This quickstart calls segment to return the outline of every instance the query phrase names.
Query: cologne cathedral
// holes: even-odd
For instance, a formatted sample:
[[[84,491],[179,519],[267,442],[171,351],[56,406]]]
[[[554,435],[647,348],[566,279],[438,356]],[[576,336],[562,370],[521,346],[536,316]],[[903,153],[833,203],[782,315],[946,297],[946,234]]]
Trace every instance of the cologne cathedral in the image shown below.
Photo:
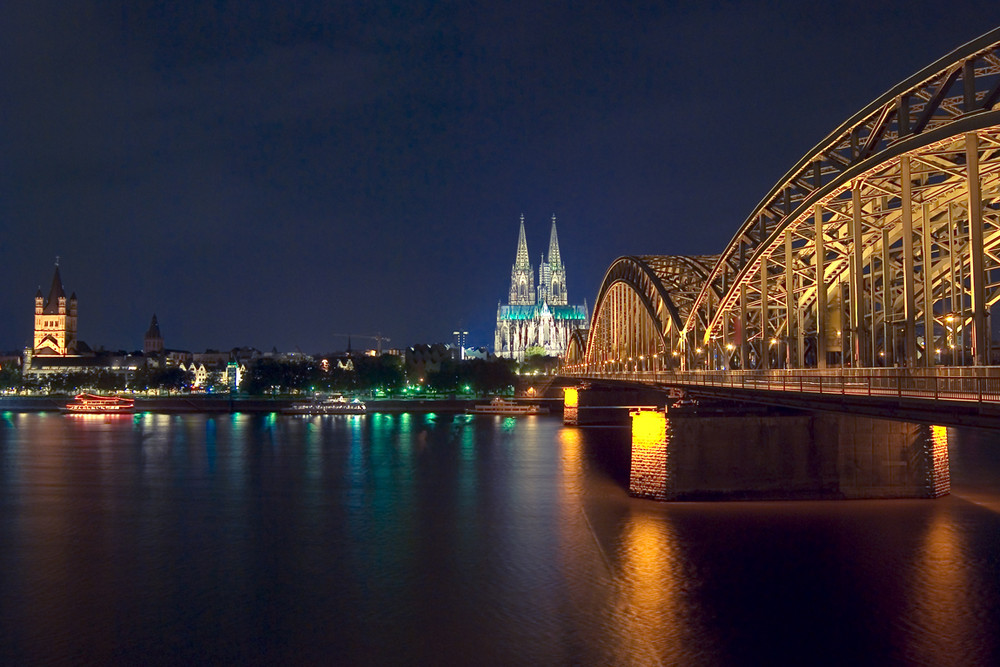
[[[562,356],[567,348],[572,332],[578,328],[586,328],[589,323],[586,303],[581,306],[568,304],[565,267],[561,260],[556,229],[556,219],[553,215],[547,259],[542,257],[539,267],[537,291],[534,284],[534,271],[529,259],[522,214],[515,261],[512,267],[508,304],[498,304],[494,351],[497,356],[523,361],[528,348],[542,348],[547,356]]]

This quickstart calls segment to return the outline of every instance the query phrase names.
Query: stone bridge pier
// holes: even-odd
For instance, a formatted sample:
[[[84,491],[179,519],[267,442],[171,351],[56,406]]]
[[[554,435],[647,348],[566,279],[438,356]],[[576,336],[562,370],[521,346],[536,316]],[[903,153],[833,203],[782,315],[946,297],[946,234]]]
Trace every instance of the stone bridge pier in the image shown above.
[[[943,496],[951,491],[946,428],[852,415],[766,410],[744,413],[732,408],[697,408],[640,409],[631,411],[632,433],[629,493],[636,496],[660,500],[928,498]]]
[[[566,388],[564,402],[564,423],[583,427],[608,424],[631,428],[629,492],[634,496],[659,500],[934,498],[950,493],[947,428],[852,414],[805,411],[726,401],[684,401],[658,391],[595,386]]]

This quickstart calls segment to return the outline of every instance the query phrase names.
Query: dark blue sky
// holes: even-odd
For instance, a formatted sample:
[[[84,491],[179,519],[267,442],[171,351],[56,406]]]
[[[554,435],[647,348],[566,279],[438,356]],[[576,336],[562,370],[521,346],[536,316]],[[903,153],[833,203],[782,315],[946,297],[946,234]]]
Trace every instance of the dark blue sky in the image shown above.
[[[0,4],[0,349],[15,349],[30,342],[34,291],[50,282],[54,257],[59,254],[66,288],[80,296],[80,337],[95,347],[138,349],[151,314],[157,312],[167,346],[197,350],[245,345],[311,352],[344,347],[333,332],[384,333],[395,346],[446,340],[457,326],[471,331],[470,344],[491,345],[497,301],[506,296],[520,213],[524,213],[533,262],[547,247],[550,215],[557,215],[571,301],[592,303],[606,267],[621,254],[703,254],[721,252],[749,211],[786,170],[839,123],[910,74],[1000,23],[998,2],[663,3],[637,4],[578,2],[405,3],[265,2],[75,2],[14,0]]]

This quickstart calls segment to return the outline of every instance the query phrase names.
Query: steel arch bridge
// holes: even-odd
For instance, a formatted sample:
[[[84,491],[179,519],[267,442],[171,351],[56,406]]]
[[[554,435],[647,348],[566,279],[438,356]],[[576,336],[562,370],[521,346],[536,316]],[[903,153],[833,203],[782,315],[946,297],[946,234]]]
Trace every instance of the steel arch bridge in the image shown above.
[[[999,27],[937,61],[896,86],[843,123],[793,166],[751,212],[722,253],[716,256],[630,256],[617,259],[608,270],[599,291],[588,335],[576,335],[567,349],[566,373],[595,376],[631,372],[900,368],[925,369],[940,366],[985,366],[991,364],[990,319],[1000,296],[1000,36]]]

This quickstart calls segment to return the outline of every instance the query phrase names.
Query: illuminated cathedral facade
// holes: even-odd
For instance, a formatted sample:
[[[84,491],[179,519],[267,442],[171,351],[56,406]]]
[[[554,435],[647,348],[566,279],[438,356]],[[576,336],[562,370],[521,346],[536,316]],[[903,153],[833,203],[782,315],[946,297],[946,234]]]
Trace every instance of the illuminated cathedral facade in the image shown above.
[[[566,282],[566,269],[561,259],[556,228],[556,219],[553,215],[547,257],[542,257],[538,270],[538,284],[536,289],[534,280],[535,274],[529,258],[522,214],[520,222],[517,250],[511,273],[511,281],[507,304],[498,304],[494,351],[497,356],[523,361],[528,350],[541,348],[548,356],[563,356],[573,330],[588,327],[587,304],[569,306]]]

